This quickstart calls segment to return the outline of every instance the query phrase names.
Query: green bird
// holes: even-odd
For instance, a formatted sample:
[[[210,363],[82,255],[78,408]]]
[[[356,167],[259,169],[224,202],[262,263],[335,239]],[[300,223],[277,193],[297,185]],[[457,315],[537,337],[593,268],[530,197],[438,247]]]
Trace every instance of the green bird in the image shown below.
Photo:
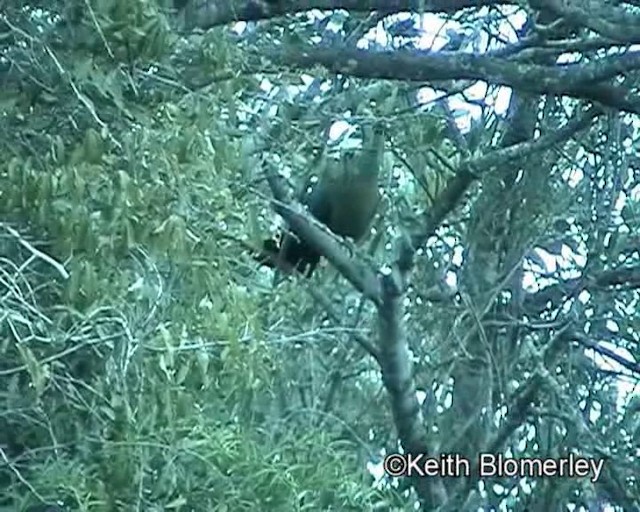
[[[312,215],[337,235],[350,238],[355,242],[361,241],[368,232],[380,199],[378,183],[378,178],[384,155],[384,131],[382,125],[374,124],[363,128],[363,148],[356,154],[343,155],[340,160],[328,163],[318,181],[303,201]],[[309,244],[287,229],[278,240],[270,239],[264,241],[261,254],[256,258],[261,264],[274,268],[280,268],[287,271],[296,270],[306,277],[310,277],[320,261],[321,255]]]

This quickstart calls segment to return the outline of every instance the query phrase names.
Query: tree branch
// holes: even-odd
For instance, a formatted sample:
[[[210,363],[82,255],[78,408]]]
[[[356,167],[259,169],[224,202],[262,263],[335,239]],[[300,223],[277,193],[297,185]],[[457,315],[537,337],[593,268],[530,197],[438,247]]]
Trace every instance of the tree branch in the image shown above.
[[[640,15],[633,13],[598,0],[529,0],[530,5],[533,9],[542,10],[550,10],[559,16],[563,17],[573,25],[583,26],[610,39],[628,44],[640,44]]]
[[[290,48],[271,51],[268,56],[280,64],[303,68],[310,68],[320,65],[333,72],[357,77],[427,82],[456,79],[481,80],[491,84],[507,86],[529,93],[563,95],[599,103],[605,106],[640,114],[640,97],[627,88],[617,85],[598,83],[612,78],[626,72],[640,69],[640,51],[628,52],[622,55],[613,55],[588,64],[581,63],[562,65],[546,66],[481,55],[455,52],[441,52],[437,53],[401,50],[373,52],[369,50],[346,48],[323,48],[306,46],[306,48]]]
[[[422,230],[412,236],[412,247],[416,249],[422,246],[430,236],[432,236],[448,214],[456,207],[462,197],[474,181],[482,175],[477,171],[488,172],[494,168],[502,166],[513,160],[520,159],[550,148],[555,145],[568,139],[576,133],[589,127],[594,119],[600,112],[598,108],[591,108],[581,116],[569,122],[559,130],[535,139],[490,152],[483,156],[463,160],[459,165],[457,174],[449,183],[431,209],[427,212]]]
[[[295,1],[243,0],[239,1],[231,0],[189,0],[179,9],[185,29],[196,28],[206,29],[216,26],[223,25],[236,21],[255,21],[304,12],[314,9],[325,10],[335,10],[340,9],[353,12],[366,13],[375,11],[388,14],[411,11],[418,11],[436,13],[454,13],[467,8],[478,8],[514,3],[507,0],[426,0],[422,2],[418,0],[299,0]]]
[[[391,271],[381,277],[382,300],[378,307],[380,369],[385,388],[389,394],[394,422],[405,453],[415,455],[434,454],[429,451],[426,432],[417,393],[413,372],[413,366],[405,328],[404,301],[408,278],[413,263],[411,249],[406,239],[401,239],[400,254]],[[447,500],[446,490],[443,481],[438,478],[426,478],[414,475],[412,482],[425,510],[433,510]]]

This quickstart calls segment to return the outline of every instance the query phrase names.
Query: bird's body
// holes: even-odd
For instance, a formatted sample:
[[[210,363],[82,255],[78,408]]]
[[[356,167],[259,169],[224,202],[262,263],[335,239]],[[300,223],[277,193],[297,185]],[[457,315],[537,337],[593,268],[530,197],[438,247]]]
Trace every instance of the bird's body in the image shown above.
[[[384,151],[384,141],[382,129],[374,127],[365,134],[362,151],[356,155],[343,156],[340,160],[329,160],[317,183],[303,201],[313,216],[337,235],[350,238],[357,242],[367,234],[378,205],[379,199],[378,177]],[[280,245],[273,240],[264,241],[263,253],[259,259],[263,264],[288,270],[295,270],[309,277],[319,262],[321,256],[316,249],[288,230],[283,234]]]

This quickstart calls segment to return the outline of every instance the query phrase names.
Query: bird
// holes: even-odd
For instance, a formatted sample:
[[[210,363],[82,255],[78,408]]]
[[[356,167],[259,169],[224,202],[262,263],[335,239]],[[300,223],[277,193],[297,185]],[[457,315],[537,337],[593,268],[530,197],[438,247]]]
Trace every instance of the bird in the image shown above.
[[[362,149],[357,153],[344,155],[339,160],[328,163],[315,185],[302,201],[308,209],[310,214],[337,235],[350,238],[355,242],[360,241],[368,232],[379,202],[378,177],[384,153],[384,130],[381,123],[373,123],[362,127],[363,135]],[[290,230],[286,228],[278,240],[268,239],[263,241],[262,250],[256,258],[260,264],[273,268],[279,268],[289,272],[296,271],[305,277],[311,277],[321,258],[321,254],[310,244],[300,238]]]

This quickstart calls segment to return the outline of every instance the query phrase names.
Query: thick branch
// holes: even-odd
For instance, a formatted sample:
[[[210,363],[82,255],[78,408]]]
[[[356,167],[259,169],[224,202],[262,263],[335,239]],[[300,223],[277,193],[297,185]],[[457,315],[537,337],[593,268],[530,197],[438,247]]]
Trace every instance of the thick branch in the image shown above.
[[[640,69],[640,51],[606,57],[594,63],[547,66],[517,62],[507,59],[455,52],[443,52],[437,53],[402,50],[374,52],[362,49],[306,47],[302,49],[284,49],[271,52],[269,56],[276,62],[302,68],[310,68],[320,65],[334,72],[358,77],[426,82],[456,79],[480,80],[493,84],[507,86],[529,93],[563,95],[591,101],[620,110],[640,113],[640,100],[637,94],[622,86],[599,83],[626,72]]]
[[[399,12],[418,11],[437,13],[454,13],[463,9],[485,7],[515,3],[508,0],[427,0],[423,2],[419,0],[303,0],[291,1],[243,0],[239,1],[231,0],[189,0],[181,10],[185,28],[200,28],[205,29],[238,21],[254,21],[303,12],[314,9],[325,10],[332,10],[341,9],[353,12],[367,13],[374,11],[390,14]]]
[[[632,288],[638,288],[640,285],[640,266],[636,265],[627,265],[604,271],[594,279],[594,284],[601,287],[622,286],[626,286]]]
[[[390,398],[394,422],[405,453],[416,455],[430,454],[426,439],[427,435],[418,401],[412,366],[411,355],[406,334],[403,304],[408,276],[413,262],[407,249],[404,245],[401,249],[401,255],[390,273],[381,278],[382,288],[382,301],[378,307],[380,367],[383,381]],[[446,493],[443,482],[439,479],[415,477],[412,482],[425,510],[433,510],[446,501]]]
[[[319,65],[332,71],[362,78],[376,78],[425,82],[440,80],[482,80],[490,84],[502,85],[533,94],[555,94],[593,101],[618,110],[640,113],[640,100],[637,94],[622,86],[597,83],[629,71],[640,69],[640,51],[606,57],[593,64],[571,64],[551,67],[517,62],[506,59],[461,53],[448,52],[434,53],[400,50],[377,52],[359,49],[307,48],[301,50],[288,49],[271,52],[270,57],[279,63],[304,68],[310,68]]]

